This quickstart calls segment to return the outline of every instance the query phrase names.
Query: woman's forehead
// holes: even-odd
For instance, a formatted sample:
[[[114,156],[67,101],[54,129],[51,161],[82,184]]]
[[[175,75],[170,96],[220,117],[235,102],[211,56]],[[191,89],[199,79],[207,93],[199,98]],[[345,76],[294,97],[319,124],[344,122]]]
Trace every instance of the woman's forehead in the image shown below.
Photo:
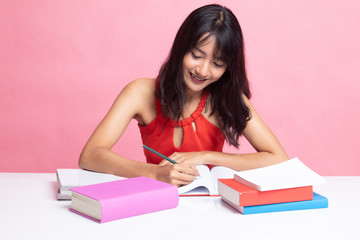
[[[218,40],[215,35],[208,33],[204,33],[200,38],[194,48],[200,50],[205,47],[209,47],[209,45],[213,48],[211,49],[213,57],[217,59],[222,59],[222,49],[218,42]]]

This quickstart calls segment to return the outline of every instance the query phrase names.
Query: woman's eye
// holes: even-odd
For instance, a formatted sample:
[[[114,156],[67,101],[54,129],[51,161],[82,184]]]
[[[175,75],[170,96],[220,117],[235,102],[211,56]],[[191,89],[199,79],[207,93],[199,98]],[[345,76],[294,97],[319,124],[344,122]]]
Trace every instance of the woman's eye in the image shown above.
[[[225,64],[221,62],[222,63],[216,62],[214,62],[214,65],[217,67],[221,67],[225,66]]]
[[[197,56],[192,50],[191,53],[192,57],[196,59],[200,58],[200,56]]]

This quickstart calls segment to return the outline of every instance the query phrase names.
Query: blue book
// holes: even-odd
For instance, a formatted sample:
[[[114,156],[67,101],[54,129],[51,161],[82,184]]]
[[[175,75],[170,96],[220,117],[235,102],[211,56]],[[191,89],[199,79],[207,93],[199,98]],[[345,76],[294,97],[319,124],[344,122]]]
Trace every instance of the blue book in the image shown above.
[[[328,199],[325,197],[314,192],[313,194],[313,198],[312,200],[292,202],[272,204],[265,205],[249,206],[244,207],[238,206],[232,203],[226,199],[222,198],[223,200],[241,213],[244,214],[254,214],[258,213],[277,212],[284,211],[303,210],[310,209],[327,208],[328,206]]]

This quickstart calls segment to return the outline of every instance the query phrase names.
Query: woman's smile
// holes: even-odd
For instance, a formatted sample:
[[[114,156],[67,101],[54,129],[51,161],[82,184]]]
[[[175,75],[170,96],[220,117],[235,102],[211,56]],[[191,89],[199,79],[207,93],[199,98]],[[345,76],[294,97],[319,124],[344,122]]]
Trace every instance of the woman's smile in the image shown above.
[[[208,79],[204,78],[203,78],[196,75],[190,72],[190,74],[194,82],[201,83],[202,83]]]

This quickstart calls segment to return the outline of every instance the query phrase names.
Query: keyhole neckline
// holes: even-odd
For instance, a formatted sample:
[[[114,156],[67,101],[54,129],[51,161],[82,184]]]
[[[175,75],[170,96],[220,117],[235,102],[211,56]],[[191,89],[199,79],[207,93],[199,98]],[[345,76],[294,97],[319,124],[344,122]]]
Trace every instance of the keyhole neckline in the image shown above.
[[[156,104],[156,109],[158,116],[159,120],[160,120],[165,124],[172,127],[177,127],[191,125],[195,120],[201,116],[202,116],[202,112],[205,106],[208,94],[209,93],[205,90],[202,94],[200,101],[196,110],[192,113],[190,117],[177,121],[170,119],[164,115],[163,114],[161,110],[161,103],[159,99],[155,98]]]

